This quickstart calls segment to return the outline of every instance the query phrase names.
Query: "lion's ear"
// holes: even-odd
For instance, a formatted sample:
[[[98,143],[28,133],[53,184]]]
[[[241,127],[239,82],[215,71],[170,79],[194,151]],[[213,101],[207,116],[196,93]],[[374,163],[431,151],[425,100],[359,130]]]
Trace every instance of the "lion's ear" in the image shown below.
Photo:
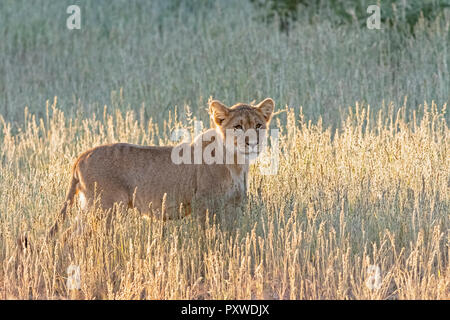
[[[214,122],[216,125],[220,126],[224,120],[228,117],[229,113],[229,110],[224,104],[217,100],[211,100],[209,104],[209,113],[211,118]]]
[[[272,116],[272,115],[275,105],[274,101],[270,98],[266,98],[255,107],[262,113],[267,123],[268,122],[269,122]]]

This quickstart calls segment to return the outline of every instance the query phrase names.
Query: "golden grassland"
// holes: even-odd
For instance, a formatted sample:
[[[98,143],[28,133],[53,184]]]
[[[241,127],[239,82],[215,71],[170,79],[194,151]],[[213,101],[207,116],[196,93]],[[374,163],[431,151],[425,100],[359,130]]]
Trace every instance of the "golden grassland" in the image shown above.
[[[163,223],[155,219],[145,219],[133,210],[119,212],[114,220],[114,228],[108,229],[100,212],[87,212],[87,227],[94,232],[47,241],[44,234],[54,220],[63,202],[73,161],[81,151],[100,144],[120,141],[141,144],[174,144],[169,139],[171,130],[180,126],[193,128],[191,115],[181,121],[175,111],[161,126],[134,111],[105,111],[103,118],[76,116],[69,120],[55,103],[47,108],[47,115],[40,119],[25,111],[23,124],[13,124],[0,117],[0,299],[321,299],[450,299],[449,235],[450,181],[450,139],[445,106],[425,105],[409,115],[404,107],[394,114],[387,107],[375,115],[361,106],[351,109],[341,128],[335,131],[323,127],[321,121],[313,123],[288,108],[273,121],[272,128],[279,128],[279,169],[276,175],[262,175],[257,164],[251,166],[248,200],[240,207],[236,227],[230,230],[221,225],[226,219],[219,210],[210,213],[210,224],[203,232],[192,217]],[[80,290],[67,290],[67,270],[70,265],[80,266]],[[379,286],[369,289],[372,265],[380,269]],[[75,224],[78,210],[74,207],[63,230]],[[29,246],[24,250],[16,240],[24,233],[29,238]]]

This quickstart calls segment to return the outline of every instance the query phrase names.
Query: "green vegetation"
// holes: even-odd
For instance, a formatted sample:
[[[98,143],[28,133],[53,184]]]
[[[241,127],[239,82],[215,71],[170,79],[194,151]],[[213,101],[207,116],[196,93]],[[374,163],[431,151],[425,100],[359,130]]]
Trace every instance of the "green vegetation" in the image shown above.
[[[280,27],[282,31],[288,31],[289,27],[293,20],[298,20],[298,10],[306,10],[311,22],[317,17],[317,12],[326,16],[330,20],[338,24],[357,22],[362,25],[365,25],[368,14],[366,9],[371,5],[379,5],[381,12],[381,20],[385,26],[394,27],[398,31],[403,31],[407,33],[414,33],[414,28],[421,18],[432,21],[447,8],[450,8],[450,0],[385,0],[381,1],[365,0],[250,0],[256,7],[265,11],[269,20],[276,18],[280,19]]]
[[[271,95],[280,107],[287,105],[298,110],[301,105],[305,116],[316,121],[321,115],[325,125],[340,125],[342,112],[357,101],[368,104],[375,110],[392,101],[399,107],[408,95],[408,109],[415,109],[426,101],[434,100],[439,106],[448,101],[450,94],[449,14],[447,10],[434,22],[418,22],[415,37],[405,37],[402,33],[391,29],[369,30],[364,26],[353,24],[336,25],[329,17],[334,16],[333,12],[325,8],[310,22],[309,11],[300,11],[297,21],[291,24],[289,35],[279,31],[277,20],[265,24],[260,12],[249,2],[235,1],[218,2],[208,1],[183,2],[179,1],[81,1],[82,30],[67,30],[66,25],[66,9],[71,1],[43,1],[5,0],[0,3],[0,112],[9,120],[23,120],[24,106],[41,116],[45,115],[45,101],[58,95],[60,107],[70,116],[83,110],[87,116],[94,112],[101,113],[104,105],[135,110],[144,105],[145,116],[161,120],[176,106],[181,108],[187,103],[196,115],[206,121],[206,115],[203,111],[210,95],[227,103],[256,101]]]

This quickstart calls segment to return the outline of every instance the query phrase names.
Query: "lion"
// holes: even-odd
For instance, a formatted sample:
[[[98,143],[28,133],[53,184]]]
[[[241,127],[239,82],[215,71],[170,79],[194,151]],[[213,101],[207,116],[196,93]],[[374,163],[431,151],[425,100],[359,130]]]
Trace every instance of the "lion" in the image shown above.
[[[109,215],[117,204],[137,209],[141,213],[156,216],[164,220],[180,218],[191,214],[192,203],[196,203],[202,215],[216,199],[232,206],[238,203],[246,196],[248,179],[249,163],[261,153],[266,135],[266,130],[269,126],[275,105],[271,98],[267,98],[256,105],[240,103],[228,107],[218,100],[209,101],[209,111],[212,127],[198,136],[191,142],[184,142],[174,146],[142,146],[125,143],[117,143],[98,146],[84,152],[77,158],[73,166],[70,183],[63,206],[55,222],[48,232],[50,236],[54,235],[65,218],[68,210],[78,197],[81,209],[85,211],[94,204],[98,206]]]

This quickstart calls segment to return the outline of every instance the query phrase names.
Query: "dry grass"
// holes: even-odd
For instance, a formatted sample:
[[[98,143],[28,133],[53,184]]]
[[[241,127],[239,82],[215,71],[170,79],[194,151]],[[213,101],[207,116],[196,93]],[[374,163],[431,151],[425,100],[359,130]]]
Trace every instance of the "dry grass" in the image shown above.
[[[132,111],[126,113],[105,111],[103,119],[76,117],[68,120],[55,103],[47,108],[47,116],[40,120],[25,112],[23,124],[14,125],[0,117],[0,299],[59,299],[72,298],[95,299],[432,299],[449,299],[450,273],[449,257],[450,139],[444,108],[433,104],[420,109],[422,117],[406,121],[405,108],[394,114],[386,107],[378,115],[371,115],[367,108],[355,107],[338,133],[322,127],[320,121],[314,124],[288,109],[285,124],[275,120],[272,126],[280,129],[280,164],[278,174],[270,176],[261,175],[257,166],[252,166],[248,202],[241,207],[237,228],[231,231],[222,228],[220,211],[205,233],[198,229],[192,218],[166,223],[144,219],[133,210],[117,215],[114,230],[107,230],[103,219],[94,212],[89,212],[88,221],[93,233],[50,242],[42,238],[63,202],[73,159],[84,149],[107,142],[123,141],[142,144],[167,144],[171,128],[192,123],[190,117],[181,123],[175,113],[161,127]],[[80,265],[82,290],[70,292],[66,288],[67,269],[70,264]],[[366,285],[369,265],[377,265],[381,271],[381,287],[371,291]],[[22,250],[17,244],[16,238],[26,232],[30,240],[30,250]],[[65,227],[74,223],[75,209]]]

